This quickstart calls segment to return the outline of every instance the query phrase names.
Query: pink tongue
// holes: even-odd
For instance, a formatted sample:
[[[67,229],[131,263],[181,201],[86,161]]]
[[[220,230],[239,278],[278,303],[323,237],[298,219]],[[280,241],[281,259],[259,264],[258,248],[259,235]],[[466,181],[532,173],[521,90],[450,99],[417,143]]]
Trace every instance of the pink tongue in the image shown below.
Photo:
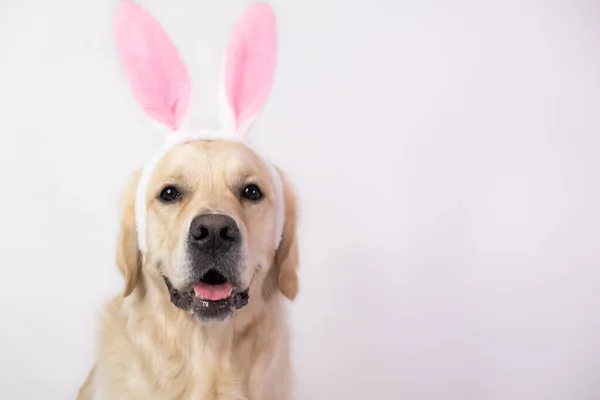
[[[222,284],[216,285],[210,285],[202,282],[198,282],[194,285],[194,289],[197,296],[205,300],[215,301],[224,299],[228,297],[232,289],[232,285],[228,282]]]

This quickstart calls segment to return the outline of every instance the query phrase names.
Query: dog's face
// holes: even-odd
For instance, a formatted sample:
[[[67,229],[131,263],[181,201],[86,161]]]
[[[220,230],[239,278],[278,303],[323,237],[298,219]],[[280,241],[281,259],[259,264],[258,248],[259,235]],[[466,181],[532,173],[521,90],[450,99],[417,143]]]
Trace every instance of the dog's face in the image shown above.
[[[187,312],[198,321],[222,321],[251,300],[249,293],[251,286],[261,286],[267,291],[277,287],[289,298],[293,298],[297,290],[297,248],[295,236],[295,210],[293,197],[284,179],[286,215],[284,234],[280,245],[276,249],[276,192],[268,170],[263,161],[244,145],[231,141],[192,141],[175,147],[158,163],[147,188],[147,239],[148,251],[144,261],[128,259],[128,252],[133,244],[135,229],[131,232],[133,204],[131,199],[134,195],[137,178],[126,191],[124,222],[119,243],[123,249],[118,256],[118,263],[126,278],[126,296],[132,292],[141,272],[148,275],[150,284],[161,281],[162,289],[168,292],[174,306]],[[270,285],[268,275],[274,276],[274,285]],[[140,257],[136,244],[136,257]]]

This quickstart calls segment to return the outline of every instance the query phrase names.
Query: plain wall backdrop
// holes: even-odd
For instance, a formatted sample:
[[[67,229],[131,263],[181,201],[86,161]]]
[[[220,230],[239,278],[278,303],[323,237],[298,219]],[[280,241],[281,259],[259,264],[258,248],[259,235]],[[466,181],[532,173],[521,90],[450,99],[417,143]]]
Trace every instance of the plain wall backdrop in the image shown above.
[[[301,197],[301,296],[290,305],[298,400],[342,399],[479,400],[596,400],[600,398],[600,5],[595,1],[272,0],[279,26],[279,62],[272,96],[253,134],[278,164],[290,174]],[[92,365],[97,311],[104,301],[121,290],[122,280],[114,263],[120,189],[131,172],[144,164],[162,142],[133,100],[118,63],[112,39],[112,18],[117,0],[0,0],[0,399],[72,399]],[[215,127],[217,80],[222,53],[231,27],[248,0],[145,0],[140,2],[159,19],[182,53],[194,81],[194,124]]]

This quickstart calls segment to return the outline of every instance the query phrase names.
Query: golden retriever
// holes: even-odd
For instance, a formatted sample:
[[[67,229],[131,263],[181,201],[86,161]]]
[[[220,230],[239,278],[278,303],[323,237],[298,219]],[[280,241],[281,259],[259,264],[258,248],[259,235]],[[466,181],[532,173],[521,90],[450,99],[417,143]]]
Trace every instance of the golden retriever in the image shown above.
[[[123,292],[104,306],[98,335],[97,361],[78,392],[78,399],[119,399],[286,400],[291,398],[292,380],[288,331],[285,308],[287,299],[293,300],[298,292],[298,252],[295,196],[287,178],[281,173],[284,188],[285,220],[281,244],[276,249],[274,187],[265,163],[244,144],[225,140],[198,140],[177,145],[158,163],[148,186],[147,196],[148,250],[143,256],[138,247],[134,213],[135,192],[140,176],[139,170],[123,190],[122,218],[115,262],[125,279]]]

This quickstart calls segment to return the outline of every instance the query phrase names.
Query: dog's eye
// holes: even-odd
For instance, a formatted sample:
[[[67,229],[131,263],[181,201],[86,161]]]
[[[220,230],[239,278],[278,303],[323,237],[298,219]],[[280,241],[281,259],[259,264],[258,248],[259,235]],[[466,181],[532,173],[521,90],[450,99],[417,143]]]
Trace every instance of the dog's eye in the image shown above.
[[[242,197],[252,201],[257,201],[261,199],[263,195],[260,189],[257,185],[253,184],[248,184],[250,185],[245,186],[242,192]]]
[[[180,198],[181,195],[179,191],[176,187],[172,186],[168,186],[164,188],[163,188],[159,195],[160,200],[164,202],[172,202]]]

